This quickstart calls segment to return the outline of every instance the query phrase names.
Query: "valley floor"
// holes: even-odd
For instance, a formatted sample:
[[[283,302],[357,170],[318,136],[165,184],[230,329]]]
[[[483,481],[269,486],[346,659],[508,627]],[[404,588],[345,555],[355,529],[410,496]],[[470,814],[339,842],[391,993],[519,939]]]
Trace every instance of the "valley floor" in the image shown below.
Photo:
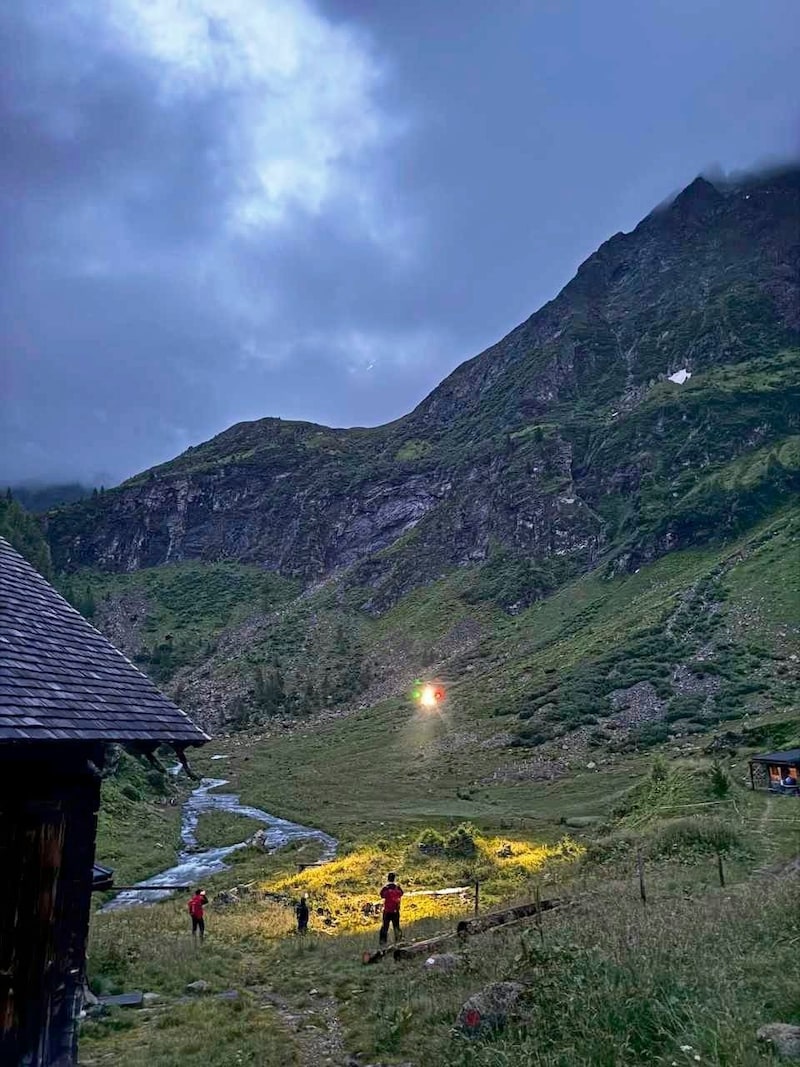
[[[773,1021],[800,1023],[796,994],[797,951],[800,940],[800,871],[786,872],[789,857],[800,855],[800,801],[745,790],[742,760],[729,762],[721,797],[709,791],[711,761],[654,760],[579,775],[566,782],[528,784],[525,797],[514,789],[467,801],[437,790],[418,798],[371,793],[372,768],[360,779],[356,761],[347,781],[348,803],[318,760],[316,778],[300,774],[293,788],[281,762],[292,757],[299,769],[314,746],[336,745],[337,727],[330,734],[270,743],[221,742],[196,760],[201,772],[225,770],[244,800],[270,806],[279,783],[285,797],[278,813],[306,819],[323,793],[322,822],[344,841],[340,860],[297,874],[298,864],[314,860],[313,845],[268,856],[247,848],[209,885],[208,936],[202,948],[192,943],[184,899],[94,917],[89,954],[90,978],[98,993],[138,989],[159,995],[142,1010],[117,1010],[83,1026],[80,1062],[87,1067],[286,1065],[413,1064],[417,1067],[544,1067],[711,1064],[745,1067],[772,1061],[755,1039],[758,1026]],[[477,873],[483,879],[483,910],[510,900],[555,895],[570,902],[542,919],[469,939],[452,973],[431,972],[419,961],[361,964],[362,953],[377,946],[377,919],[365,913],[388,868],[396,867],[408,890],[468,884]],[[495,981],[517,981],[526,989],[517,1015],[495,1035],[472,1041],[453,1031],[459,1009],[468,997]],[[452,929],[457,918],[472,913],[471,896],[408,901],[405,937],[417,938]],[[291,903],[302,891],[311,894],[312,930],[305,939],[294,934]],[[470,813],[476,852],[463,854],[446,830]],[[213,903],[216,892],[244,885],[238,904]],[[644,855],[647,905],[640,900],[635,849]],[[236,826],[208,825],[207,839],[236,835]],[[209,983],[203,996],[186,993],[195,980]],[[434,845],[435,856],[422,855],[419,840]],[[718,852],[727,885],[719,886]],[[230,757],[212,763],[211,753]]]

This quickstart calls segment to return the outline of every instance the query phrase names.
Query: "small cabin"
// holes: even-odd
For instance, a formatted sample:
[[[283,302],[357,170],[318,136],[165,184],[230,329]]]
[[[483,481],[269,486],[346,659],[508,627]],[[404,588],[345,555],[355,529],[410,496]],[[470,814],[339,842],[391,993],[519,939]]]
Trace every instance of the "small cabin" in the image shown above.
[[[95,842],[102,772],[110,743],[120,743],[152,758],[157,747],[169,744],[184,761],[186,747],[204,744],[209,738],[73,608],[4,539],[0,537],[0,1064],[4,1067],[69,1067],[77,1061],[77,1021],[85,980],[85,959],[92,890],[111,887],[113,872],[95,863]]]
[[[779,752],[775,752],[751,757],[749,761],[751,785],[752,789],[765,788],[781,793],[800,795],[800,748]],[[788,778],[792,784],[785,784]]]

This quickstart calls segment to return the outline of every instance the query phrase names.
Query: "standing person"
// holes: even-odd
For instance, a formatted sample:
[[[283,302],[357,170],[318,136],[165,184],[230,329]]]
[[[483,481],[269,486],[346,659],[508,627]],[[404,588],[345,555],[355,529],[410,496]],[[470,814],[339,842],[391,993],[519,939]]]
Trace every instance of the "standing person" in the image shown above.
[[[298,933],[302,935],[306,934],[308,928],[309,916],[309,910],[306,895],[302,895],[296,907],[296,913],[298,929]]]
[[[404,890],[396,883],[396,873],[388,873],[387,878],[387,884],[380,890],[380,895],[384,903],[382,923],[379,937],[379,941],[382,945],[387,943],[389,926],[392,925],[394,929],[394,937],[395,943],[401,939],[400,916],[400,905]]]
[[[188,903],[188,909],[192,922],[192,936],[196,938],[198,931],[201,943],[204,938],[205,927],[204,914],[204,907],[208,904],[208,900],[202,888],[198,888]]]

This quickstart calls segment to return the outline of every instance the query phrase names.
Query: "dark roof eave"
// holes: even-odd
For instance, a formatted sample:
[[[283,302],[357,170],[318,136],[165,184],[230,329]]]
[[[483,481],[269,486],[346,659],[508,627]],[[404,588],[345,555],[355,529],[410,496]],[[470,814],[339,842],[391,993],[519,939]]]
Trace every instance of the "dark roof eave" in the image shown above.
[[[210,736],[204,734],[200,737],[183,738],[147,736],[98,736],[94,737],[80,736],[42,736],[42,731],[28,737],[22,736],[17,732],[14,737],[4,737],[0,732],[0,746],[60,745],[112,744],[152,746],[166,745],[179,749],[204,746],[211,740]]]
[[[749,757],[749,763],[755,763],[772,764],[776,765],[780,764],[792,766],[800,766],[800,749],[793,749],[780,752],[775,752],[766,754],[762,754]]]

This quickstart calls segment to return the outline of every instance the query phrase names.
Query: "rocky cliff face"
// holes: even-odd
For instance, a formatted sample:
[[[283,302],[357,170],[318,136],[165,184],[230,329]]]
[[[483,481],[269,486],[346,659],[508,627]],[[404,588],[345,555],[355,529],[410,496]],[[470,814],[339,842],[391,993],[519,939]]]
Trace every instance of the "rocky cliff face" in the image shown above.
[[[746,521],[731,501],[773,501],[796,486],[795,452],[785,444],[798,431],[796,361],[800,315],[800,171],[793,170],[722,188],[698,178],[669,206],[652,213],[630,234],[616,234],[585,262],[561,294],[496,345],[460,367],[406,418],[379,429],[340,430],[270,419],[235,426],[214,439],[91,500],[51,513],[46,524],[55,562],[62,570],[88,566],[122,572],[179,560],[238,560],[311,581],[351,567],[355,583],[371,587],[376,611],[412,586],[462,564],[485,560],[499,548],[548,562],[560,572],[589,567],[613,546],[626,566],[719,530],[720,522]],[[730,467],[766,451],[775,458],[746,483]]]

